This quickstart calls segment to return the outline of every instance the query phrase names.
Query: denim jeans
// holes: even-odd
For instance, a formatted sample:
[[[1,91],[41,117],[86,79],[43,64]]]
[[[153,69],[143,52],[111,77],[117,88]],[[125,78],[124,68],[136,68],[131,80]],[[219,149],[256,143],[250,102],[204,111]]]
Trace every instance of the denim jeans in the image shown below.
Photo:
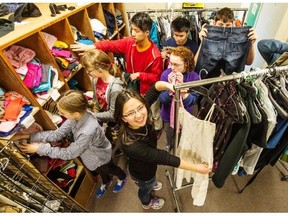
[[[151,198],[151,193],[155,184],[156,184],[156,177],[154,176],[151,180],[147,181],[143,181],[135,178],[136,177],[130,176],[131,178],[139,188],[138,192],[138,196],[140,200],[143,205],[149,205]]]
[[[238,27],[221,27],[208,25],[204,27],[207,28],[207,37],[203,38],[201,48],[199,54],[195,71],[198,72],[202,79],[205,78],[216,77],[220,76],[220,69],[224,69],[223,70],[227,76],[235,72],[241,72],[244,70],[246,59],[250,46],[250,42],[247,36],[250,28],[250,26]],[[202,73],[200,69],[204,69],[209,73]]]
[[[268,65],[270,65],[277,60],[280,56],[282,54],[285,52],[288,52],[288,43],[282,42],[278,40],[270,39],[263,39],[258,42],[257,47],[261,55],[264,59]]]

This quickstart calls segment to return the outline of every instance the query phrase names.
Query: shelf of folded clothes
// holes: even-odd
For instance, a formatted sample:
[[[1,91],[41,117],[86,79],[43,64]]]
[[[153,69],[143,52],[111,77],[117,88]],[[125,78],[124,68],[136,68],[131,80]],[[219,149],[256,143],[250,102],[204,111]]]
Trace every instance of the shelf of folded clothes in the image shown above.
[[[19,114],[16,120],[10,120],[0,121],[0,139],[5,140],[11,140],[14,135],[16,134],[19,129],[26,126],[27,127],[29,127],[35,120],[33,116],[39,111],[39,108],[38,107],[34,107],[27,105],[25,106],[24,106],[22,111]]]

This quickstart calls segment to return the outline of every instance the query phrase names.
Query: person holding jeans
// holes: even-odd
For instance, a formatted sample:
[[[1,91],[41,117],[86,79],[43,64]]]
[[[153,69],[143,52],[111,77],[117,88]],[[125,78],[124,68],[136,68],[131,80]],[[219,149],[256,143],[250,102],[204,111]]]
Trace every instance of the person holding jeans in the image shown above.
[[[278,59],[284,52],[288,52],[288,43],[286,42],[281,42],[280,40],[272,39],[262,39],[264,40],[260,40],[257,45],[258,50],[263,58],[266,62],[269,66],[270,65]]]
[[[195,70],[203,79],[201,71],[204,68],[207,72],[205,78],[217,77],[221,75],[221,69],[223,69],[226,74],[231,74],[234,72],[243,72],[245,65],[250,65],[254,62],[255,53],[254,44],[257,38],[255,30],[249,26],[235,27],[234,18],[234,13],[230,8],[224,7],[217,12],[213,22],[209,25],[204,24],[199,34],[199,38],[201,42],[200,46],[195,56],[196,67]],[[209,68],[205,68],[206,65]]]

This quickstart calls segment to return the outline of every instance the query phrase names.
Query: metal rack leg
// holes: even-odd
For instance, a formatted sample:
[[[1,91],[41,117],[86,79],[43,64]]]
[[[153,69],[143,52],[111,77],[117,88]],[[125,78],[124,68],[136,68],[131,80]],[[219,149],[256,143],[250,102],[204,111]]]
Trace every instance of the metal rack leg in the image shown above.
[[[282,176],[281,180],[284,181],[288,181],[288,175],[286,175],[280,171],[280,172],[282,175]],[[288,169],[284,163],[279,159],[278,162],[279,160],[279,162],[286,171],[288,172]]]
[[[180,209],[178,199],[176,192],[174,183],[173,182],[169,171],[167,169],[165,172],[170,184],[172,191],[173,196],[175,203],[176,207],[175,212],[180,212]]]

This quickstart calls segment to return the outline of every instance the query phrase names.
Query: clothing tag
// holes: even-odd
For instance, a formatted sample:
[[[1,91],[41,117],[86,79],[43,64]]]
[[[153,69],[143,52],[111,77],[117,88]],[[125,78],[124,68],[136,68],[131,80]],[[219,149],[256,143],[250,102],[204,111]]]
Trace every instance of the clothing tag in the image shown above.
[[[60,95],[57,89],[53,89],[51,93],[51,95],[50,95],[54,102],[55,101],[59,98]]]
[[[22,124],[25,128],[29,128],[35,121],[34,117],[32,115],[28,115],[21,123],[21,126]]]

